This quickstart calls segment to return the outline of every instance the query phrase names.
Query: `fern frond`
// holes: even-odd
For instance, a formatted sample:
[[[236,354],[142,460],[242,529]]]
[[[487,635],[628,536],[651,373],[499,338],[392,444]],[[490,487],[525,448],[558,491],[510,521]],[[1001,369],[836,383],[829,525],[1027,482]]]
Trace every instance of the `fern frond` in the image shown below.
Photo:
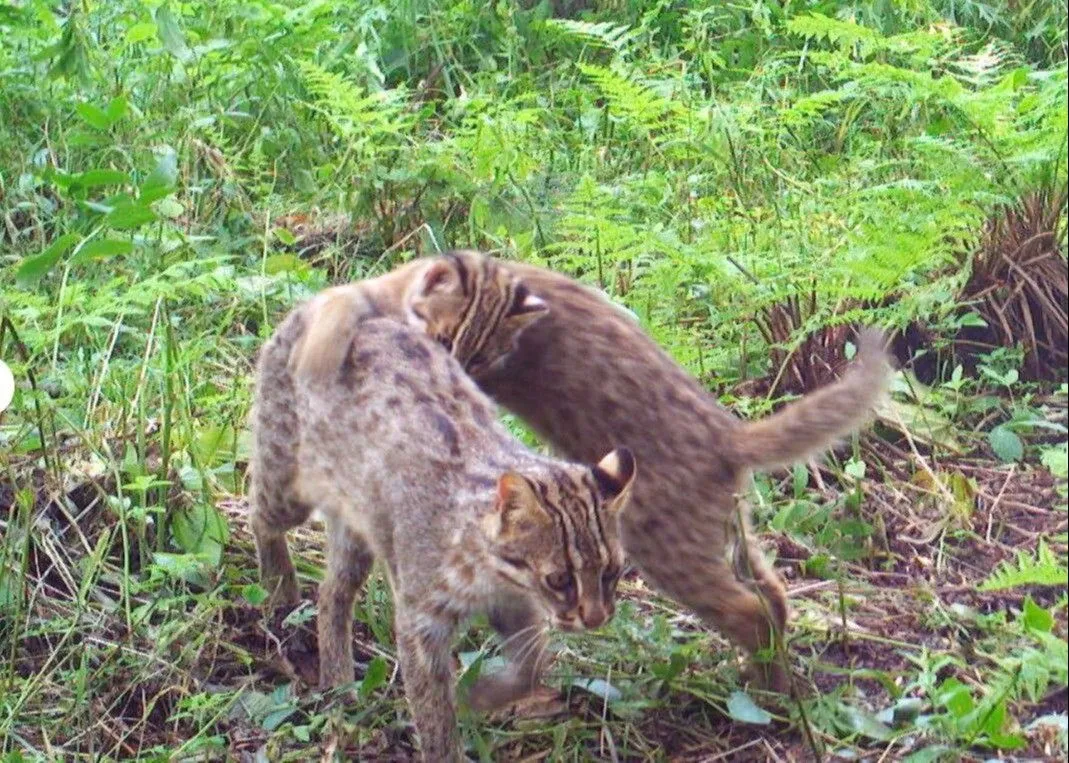
[[[847,52],[856,47],[859,53],[863,55],[881,46],[885,39],[881,34],[874,30],[851,21],[838,20],[819,13],[796,16],[787,21],[787,28],[790,32],[801,36],[808,40],[826,40],[842,51]]]
[[[621,52],[635,36],[635,32],[626,25],[614,24],[607,22],[601,22],[595,23],[563,18],[552,18],[545,22],[546,26],[559,32],[562,36],[572,38],[579,42],[614,51]]]
[[[1018,552],[1016,567],[1010,562],[1004,562],[984,581],[977,587],[982,592],[1001,590],[1028,585],[1058,586],[1065,587],[1069,578],[1069,568],[1055,556],[1054,552],[1041,540],[1034,557],[1026,552]]]
[[[394,139],[412,126],[413,117],[403,111],[407,96],[403,90],[389,89],[370,94],[341,76],[309,61],[298,61],[297,66],[302,76],[305,87],[314,98],[313,108],[325,116],[340,137],[352,140],[378,142],[385,138]]]
[[[599,89],[614,111],[625,118],[635,126],[649,133],[657,133],[671,128],[676,120],[680,120],[686,113],[686,109],[679,103],[659,95],[650,88],[612,69],[600,66],[579,63],[579,70]]]

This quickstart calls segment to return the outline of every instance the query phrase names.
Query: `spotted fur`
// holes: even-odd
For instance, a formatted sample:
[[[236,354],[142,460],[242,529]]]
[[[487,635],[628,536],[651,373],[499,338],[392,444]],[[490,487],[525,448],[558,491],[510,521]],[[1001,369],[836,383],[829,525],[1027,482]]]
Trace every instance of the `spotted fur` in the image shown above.
[[[319,595],[320,684],[325,687],[352,682],[351,623],[354,598],[375,559],[382,559],[394,597],[396,639],[405,688],[426,761],[463,760],[456,722],[450,646],[456,627],[476,612],[486,612],[502,638],[508,665],[504,672],[481,677],[471,690],[471,705],[480,711],[507,704],[535,688],[545,667],[546,624],[566,629],[597,628],[613,616],[616,585],[624,563],[619,527],[636,471],[635,460],[627,449],[611,450],[593,465],[563,461],[530,452],[496,420],[495,408],[438,340],[391,319],[369,318],[355,326],[336,373],[295,376],[293,393],[278,411],[267,387],[261,390],[261,443],[269,448],[258,462],[263,470],[273,470],[275,423],[292,421],[298,433],[294,459],[283,459],[284,470],[293,469],[285,502],[261,492],[254,494],[251,517],[263,583],[275,594],[274,603],[295,603],[298,588],[284,538],[287,530],[305,521],[315,506],[327,519],[327,570]]]

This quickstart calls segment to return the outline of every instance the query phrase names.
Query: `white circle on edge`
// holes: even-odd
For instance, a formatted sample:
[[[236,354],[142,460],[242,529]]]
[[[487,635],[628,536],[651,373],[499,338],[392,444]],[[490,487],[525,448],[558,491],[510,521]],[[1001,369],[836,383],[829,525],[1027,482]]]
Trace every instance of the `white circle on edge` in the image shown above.
[[[0,414],[6,409],[12,400],[14,393],[14,379],[11,369],[0,359]]]

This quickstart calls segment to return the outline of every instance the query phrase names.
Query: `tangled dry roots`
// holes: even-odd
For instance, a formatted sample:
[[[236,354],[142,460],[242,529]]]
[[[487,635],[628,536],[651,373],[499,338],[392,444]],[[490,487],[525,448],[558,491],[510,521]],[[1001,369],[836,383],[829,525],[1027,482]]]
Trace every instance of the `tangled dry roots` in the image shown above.
[[[1056,380],[1065,378],[1069,352],[1069,317],[1066,312],[1069,299],[1069,266],[1061,243],[1065,232],[1067,192],[1063,189],[1059,191],[1043,190],[1027,195],[1016,205],[1005,209],[986,224],[981,246],[972,258],[972,271],[960,297],[987,322],[987,328],[966,328],[959,338],[967,354],[988,351],[994,347],[1023,345],[1025,365],[1021,375],[1034,380]]]

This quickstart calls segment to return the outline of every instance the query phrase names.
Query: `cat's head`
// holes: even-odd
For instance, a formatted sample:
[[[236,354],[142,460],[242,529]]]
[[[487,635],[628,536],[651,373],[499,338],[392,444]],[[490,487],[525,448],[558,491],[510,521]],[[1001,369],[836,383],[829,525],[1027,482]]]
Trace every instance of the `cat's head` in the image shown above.
[[[546,304],[530,292],[520,280],[490,256],[473,250],[455,250],[431,259],[406,292],[405,303],[407,322],[445,346],[472,377],[477,378],[498,366],[514,348],[521,333],[549,312]]]
[[[552,477],[527,475],[509,471],[499,478],[494,510],[484,518],[483,528],[488,540],[494,574],[536,595],[556,627],[566,630],[598,628],[614,615],[617,583],[625,567],[618,519],[628,504],[637,465],[629,449],[621,448],[608,453],[595,467],[572,466],[556,472]]]

